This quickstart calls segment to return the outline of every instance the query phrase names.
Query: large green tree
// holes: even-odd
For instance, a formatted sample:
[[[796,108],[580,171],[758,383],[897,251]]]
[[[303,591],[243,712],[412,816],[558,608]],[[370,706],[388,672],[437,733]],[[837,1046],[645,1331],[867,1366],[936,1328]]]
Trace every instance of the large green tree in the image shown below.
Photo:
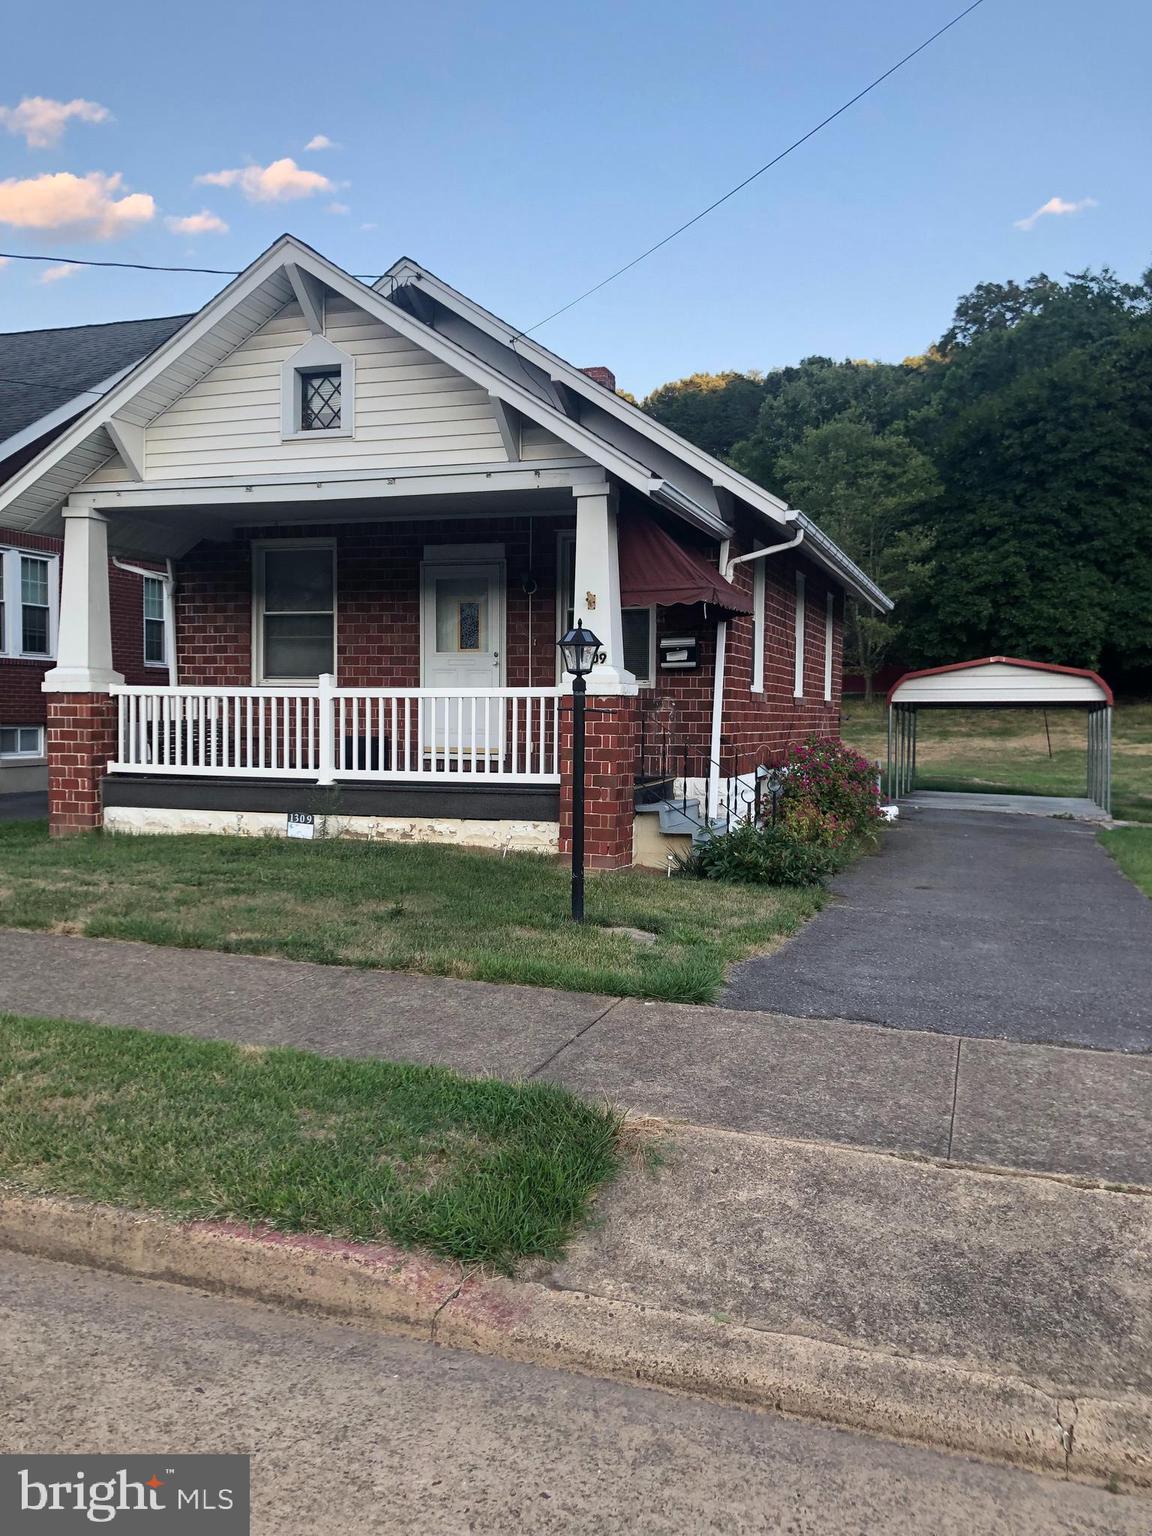
[[[1036,366],[1016,368],[1010,382],[970,399],[932,424],[933,453],[945,490],[938,512],[936,574],[930,588],[915,595],[903,622],[909,661],[931,661],[989,653],[1014,654],[1071,665],[1102,666],[1134,681],[1141,669],[1152,668],[1152,316],[1142,315],[1105,336]]]
[[[933,571],[933,532],[926,518],[942,487],[930,459],[895,429],[878,432],[858,414],[849,412],[826,424],[808,429],[795,447],[778,458],[778,468],[787,499],[814,516],[824,530],[867,572],[898,605],[914,600],[930,587]],[[873,675],[890,655],[899,637],[898,621],[875,614],[868,606],[849,602],[845,636],[845,668],[863,673],[870,698]]]
[[[645,405],[657,416],[773,491],[805,506],[898,601],[894,622],[884,626],[863,616],[850,644],[863,671],[886,654],[904,664],[931,664],[991,653],[1013,653],[1072,664],[1099,665],[1114,679],[1140,689],[1152,686],[1152,273],[1128,284],[1107,269],[1055,279],[1042,272],[1027,282],[984,282],[958,301],[951,325],[925,355],[895,364],[814,358],[764,374],[698,375],[654,392]],[[877,499],[870,523],[862,505],[869,495]]]
[[[764,398],[764,380],[756,373],[725,372],[716,374],[699,373],[665,385],[652,392],[641,404],[643,409],[655,419],[714,456],[726,460],[734,444],[753,430]]]

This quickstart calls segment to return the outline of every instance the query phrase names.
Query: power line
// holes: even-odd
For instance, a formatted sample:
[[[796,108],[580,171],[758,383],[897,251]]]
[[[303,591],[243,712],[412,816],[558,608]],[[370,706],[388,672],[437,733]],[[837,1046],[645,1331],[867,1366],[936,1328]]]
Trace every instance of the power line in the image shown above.
[[[968,6],[821,121],[763,165],[661,239],[597,283],[528,328],[516,332],[511,341],[530,335],[605,287],[648,258],[737,194],[833,122],[983,4],[985,0],[973,0]],[[182,274],[193,274],[232,277],[241,276],[241,270],[104,260],[0,251],[0,260],[32,261],[71,266]],[[372,274],[351,274],[359,281],[373,283],[378,279]]]
[[[200,274],[217,276],[234,277],[241,275],[241,269],[218,269],[203,267],[165,265],[71,257],[10,252],[0,252],[0,260],[10,260],[52,263],[60,265],[183,274]],[[374,284],[379,274],[349,274],[360,281]]]
[[[92,395],[100,398],[112,391],[107,390],[79,389],[70,385],[62,385],[50,383],[38,379],[18,378],[0,376],[0,384],[8,384],[36,390],[43,389],[55,390],[65,393],[71,397],[82,395]]]
[[[516,333],[517,337],[529,335],[613,282],[694,225],[776,165],[834,121],[980,6],[985,0],[973,0],[968,6],[810,130],[706,207],[634,258],[600,281],[532,326]]]

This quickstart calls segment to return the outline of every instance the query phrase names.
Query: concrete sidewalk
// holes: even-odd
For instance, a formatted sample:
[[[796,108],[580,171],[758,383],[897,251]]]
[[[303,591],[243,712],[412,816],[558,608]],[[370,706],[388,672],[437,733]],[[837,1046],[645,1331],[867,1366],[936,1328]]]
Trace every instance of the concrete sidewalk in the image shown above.
[[[251,1228],[245,1223],[189,1222],[10,1191],[0,1192],[0,1248],[287,1306],[428,1342],[741,1404],[1055,1472],[1152,1489],[1152,1192],[1123,1193],[1030,1174],[961,1169],[875,1152],[682,1127],[661,1139],[658,1166],[639,1161],[597,1196],[597,1219],[575,1236],[565,1259],[524,1264],[515,1279],[495,1276],[378,1241],[370,1246]]]
[[[829,1142],[967,1164],[988,1164],[1152,1187],[1152,1058],[1025,1045],[758,1012],[660,1003],[44,934],[0,931],[0,1009],[259,1044],[284,1044],[326,1053],[442,1064],[466,1073],[545,1077],[634,1110],[702,1125],[802,1141]]]

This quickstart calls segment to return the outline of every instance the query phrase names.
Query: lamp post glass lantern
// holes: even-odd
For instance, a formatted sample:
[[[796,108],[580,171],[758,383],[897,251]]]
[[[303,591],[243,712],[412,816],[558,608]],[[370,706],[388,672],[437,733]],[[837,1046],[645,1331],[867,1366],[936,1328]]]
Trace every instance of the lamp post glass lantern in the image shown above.
[[[573,676],[573,785],[571,915],[575,922],[584,921],[585,761],[585,727],[586,677],[594,665],[601,648],[601,643],[594,633],[583,627],[582,622],[562,636],[558,643],[565,671]]]
[[[770,808],[771,824],[776,825],[779,803],[784,790],[786,778],[786,771],[779,767],[771,767],[766,770],[762,777],[762,782],[770,801]]]

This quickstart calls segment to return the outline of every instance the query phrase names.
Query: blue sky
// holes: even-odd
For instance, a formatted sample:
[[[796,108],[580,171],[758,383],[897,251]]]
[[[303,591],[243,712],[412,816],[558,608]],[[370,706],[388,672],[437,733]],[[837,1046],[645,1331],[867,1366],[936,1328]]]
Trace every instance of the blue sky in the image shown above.
[[[593,0],[567,8],[517,0],[428,0],[422,5],[206,3],[174,8],[123,0],[107,7],[66,0],[49,14],[27,5],[8,10],[0,80],[0,249],[240,268],[287,228],[354,272],[378,272],[405,253],[517,325],[530,325],[648,245],[798,136],[961,8],[962,0],[697,1]],[[634,393],[694,371],[777,366],[810,354],[894,358],[920,351],[946,327],[956,297],[980,281],[1108,264],[1132,278],[1152,262],[1150,186],[1152,11],[1146,0],[1115,0],[1091,9],[1074,0],[989,0],[859,106],[672,245],[537,334],[578,365],[608,364]],[[0,330],[173,313],[200,306],[222,279],[87,270],[46,282],[41,268],[16,261],[0,268]],[[207,211],[228,229],[191,235],[169,224]],[[19,108],[29,98],[86,103],[64,118],[55,107]],[[1052,199],[1081,207],[1016,226]],[[337,147],[305,149],[320,134]]]

